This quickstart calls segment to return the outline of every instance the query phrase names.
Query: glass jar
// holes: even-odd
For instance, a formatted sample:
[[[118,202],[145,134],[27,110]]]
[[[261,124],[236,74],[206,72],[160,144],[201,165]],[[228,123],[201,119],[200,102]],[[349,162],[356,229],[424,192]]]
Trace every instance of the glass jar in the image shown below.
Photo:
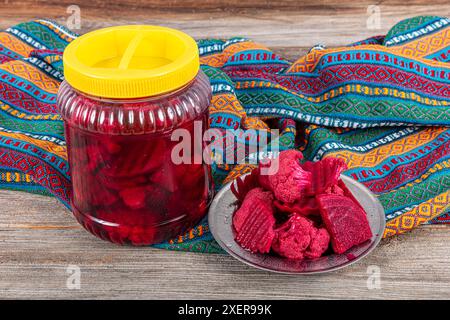
[[[212,196],[212,183],[210,167],[202,159],[206,146],[203,140],[203,133],[208,127],[208,108],[211,98],[211,89],[208,79],[199,68],[198,50],[194,40],[182,32],[167,28],[148,26],[122,26],[98,30],[82,36],[74,41],[66,48],[63,58],[65,78],[58,92],[57,104],[65,125],[65,134],[73,189],[72,200],[72,211],[79,222],[89,231],[100,238],[121,244],[144,245],[158,243],[178,235],[199,222],[206,212]],[[184,130],[183,141],[172,134],[178,130]],[[180,143],[191,148],[183,149],[184,155],[179,152]]]

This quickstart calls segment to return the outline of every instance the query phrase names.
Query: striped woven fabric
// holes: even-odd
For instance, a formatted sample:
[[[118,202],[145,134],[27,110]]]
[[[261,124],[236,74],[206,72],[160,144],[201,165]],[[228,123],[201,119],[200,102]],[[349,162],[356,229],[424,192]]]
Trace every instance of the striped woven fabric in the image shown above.
[[[400,234],[424,223],[449,223],[450,172],[450,20],[446,18],[423,16],[402,21],[392,28],[386,36],[377,36],[345,47],[330,49],[315,47],[307,55],[292,63],[261,45],[242,38],[226,40],[200,40],[198,44],[203,70],[210,78],[213,91],[213,99],[211,107],[211,126],[218,129],[267,129],[273,127],[281,129],[281,147],[286,148],[300,148],[308,159],[316,160],[329,156],[342,157],[350,167],[346,174],[363,183],[378,196],[386,211],[387,227],[384,237]],[[38,20],[17,25],[0,33],[0,187],[56,196],[69,208],[70,184],[61,117],[56,113],[55,100],[59,84],[63,80],[61,58],[62,49],[77,35],[50,21]],[[159,247],[175,250],[217,252],[221,250],[208,231],[207,222],[203,221],[199,226]],[[251,166],[213,165],[216,186],[249,171]]]

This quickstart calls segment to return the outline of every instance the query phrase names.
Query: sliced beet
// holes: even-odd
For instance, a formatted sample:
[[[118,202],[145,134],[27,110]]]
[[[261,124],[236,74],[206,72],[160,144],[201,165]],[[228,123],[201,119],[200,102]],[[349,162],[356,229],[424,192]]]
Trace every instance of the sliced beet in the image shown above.
[[[231,184],[230,189],[237,199],[239,204],[241,204],[244,200],[248,192],[252,189],[259,187],[259,168],[255,168],[247,175],[243,177],[239,177]]]
[[[133,187],[135,188],[131,188],[125,189],[120,191],[119,194],[123,201],[125,205],[126,205],[132,209],[140,209],[145,207],[146,203],[146,191],[144,187]]]
[[[317,197],[318,202],[322,219],[331,237],[331,241],[334,252],[339,254],[343,253],[352,247],[368,240],[373,236],[365,212],[359,204],[354,202],[351,198],[342,195],[326,194],[322,194]]]
[[[275,220],[272,214],[265,210],[261,210],[257,212],[255,211],[256,214],[250,215],[247,218],[236,238],[236,241],[244,248],[252,252],[269,253],[271,245],[274,236],[274,232],[273,227],[275,223]]]
[[[244,248],[252,252],[268,253],[270,250],[271,244],[275,234],[273,229],[275,224],[275,219],[273,213],[272,202],[273,198],[270,192],[264,191],[260,188],[256,188],[251,190],[247,195],[241,207],[238,209],[233,218],[233,225],[236,232],[236,241]]]
[[[261,188],[254,188],[248,192],[240,208],[236,211],[233,217],[233,227],[238,234],[241,230],[241,229],[249,215],[259,214],[260,211],[268,211],[273,212],[272,206],[273,196],[271,192],[265,191]]]
[[[303,169],[311,173],[312,179],[309,191],[311,195],[312,194],[320,194],[326,192],[330,188],[338,184],[338,182],[340,179],[340,175],[347,167],[346,163],[340,158],[329,157],[317,162],[305,162],[302,166]]]
[[[354,196],[342,180],[341,178],[338,183],[338,187],[342,190],[344,196],[351,199],[351,200],[359,206],[360,206],[363,211],[365,212],[363,208],[359,202]]]
[[[316,200],[314,196],[305,196],[291,204],[289,203],[285,203],[281,201],[277,200],[274,201],[274,205],[279,211],[287,213],[297,213],[304,216],[316,215],[320,215],[319,208]]]

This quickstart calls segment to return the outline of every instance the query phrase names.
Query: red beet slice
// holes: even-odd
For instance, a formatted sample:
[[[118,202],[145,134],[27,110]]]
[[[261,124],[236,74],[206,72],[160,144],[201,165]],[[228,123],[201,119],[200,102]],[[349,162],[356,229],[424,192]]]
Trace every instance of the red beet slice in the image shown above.
[[[144,208],[146,204],[145,199],[146,201],[146,191],[144,187],[138,187],[134,188],[131,188],[125,189],[119,192],[119,194],[123,201],[125,205],[126,205],[132,209],[139,209]]]
[[[364,210],[357,199],[354,196],[342,180],[343,179],[339,179],[338,183],[334,185],[330,186],[326,189],[325,188],[324,193],[331,194],[340,195],[345,196],[351,199],[357,204]]]
[[[331,237],[331,241],[334,252],[339,254],[343,253],[354,246],[362,243],[371,238],[372,234],[367,218],[366,214],[362,207],[346,196],[330,194],[325,194],[317,196],[318,202],[322,219]]]
[[[345,195],[345,193],[343,189],[338,185],[335,184],[335,185],[330,186],[325,189],[324,192],[324,193],[329,194],[341,195]]]
[[[171,165],[167,164],[162,166],[152,174],[151,174],[149,179],[152,183],[157,184],[163,187],[167,190],[171,192],[175,192],[180,187],[180,183],[186,175],[185,165]]]
[[[309,189],[311,184],[311,173],[304,170],[302,168],[299,161],[303,158],[302,153],[296,150],[286,150],[288,151],[281,152],[278,158],[273,160],[277,162],[277,164],[272,166],[278,169],[273,173],[266,175],[260,174],[260,182],[262,186],[271,190],[277,199],[285,203],[293,203],[304,195],[307,189]],[[262,165],[261,166],[260,170],[269,166],[268,164]]]
[[[105,187],[113,190],[118,191],[139,186],[142,186],[148,183],[146,176],[139,176],[124,178],[112,178],[108,176],[105,176],[99,173],[96,177],[98,183],[101,184],[102,188]]]
[[[253,252],[268,253],[270,250],[271,244],[275,235],[274,231],[275,219],[273,215],[273,209],[271,203],[273,199],[270,192],[264,192],[262,188],[257,188],[251,190],[247,195],[242,205],[235,214],[233,218],[233,225],[236,232],[236,240],[243,248]]]
[[[363,208],[359,202],[354,196],[351,192],[347,187],[344,182],[340,179],[338,183],[338,186],[343,193],[343,195],[349,198],[355,203],[359,206],[361,207],[361,209],[365,212]]]
[[[117,202],[119,198],[116,193],[106,188],[101,188],[103,189],[98,189],[97,192],[93,193],[91,196],[91,201],[94,206],[110,206]]]
[[[274,201],[274,205],[279,211],[287,213],[297,213],[304,216],[316,215],[320,215],[319,208],[316,201],[315,197],[311,196],[305,196],[291,204],[287,203],[277,200]]]
[[[134,140],[115,138],[113,145],[108,145],[105,138],[99,143],[95,150],[90,150],[95,157],[95,165],[101,164],[101,171],[103,175],[108,176],[126,178],[133,176],[148,174],[157,170],[167,164],[166,159],[170,158],[170,152],[168,144],[162,139],[144,139],[138,138]]]
[[[241,204],[244,200],[248,192],[252,189],[259,187],[259,168],[255,168],[247,175],[243,177],[239,177],[231,184],[230,189],[237,199],[239,204]]]
[[[178,207],[178,211],[181,205],[179,201],[169,201],[169,197],[171,194],[163,188],[154,184],[152,184],[145,187],[147,195],[146,202],[147,207],[152,209],[153,212],[161,217],[165,216],[170,208],[175,212]]]
[[[330,157],[317,162],[305,162],[302,166],[303,169],[311,173],[312,177],[312,182],[309,190],[310,194],[320,194],[326,192],[330,188],[331,188],[335,185],[337,185],[340,178],[340,174],[347,169],[347,166],[343,159],[338,158]]]
[[[271,192],[265,191],[261,188],[254,188],[248,192],[241,206],[235,213],[233,217],[233,226],[237,233],[241,232],[242,227],[249,215],[251,215],[262,210],[269,211],[273,211],[272,206],[273,196]]]

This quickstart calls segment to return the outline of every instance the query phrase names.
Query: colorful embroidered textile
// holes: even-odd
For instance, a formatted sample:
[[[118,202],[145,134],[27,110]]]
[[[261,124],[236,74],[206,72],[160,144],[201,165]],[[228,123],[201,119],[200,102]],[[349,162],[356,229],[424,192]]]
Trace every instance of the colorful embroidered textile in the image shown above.
[[[199,40],[199,47],[203,71],[209,76],[214,94],[211,109],[211,126],[219,130],[243,128],[267,129],[272,127],[281,128],[281,148],[300,148],[308,159],[317,160],[331,155],[344,158],[350,168],[346,174],[363,183],[378,196],[386,210],[387,228],[385,237],[404,232],[422,223],[449,223],[450,193],[450,19],[437,17],[417,17],[400,22],[385,36],[374,37],[348,46],[335,49],[313,48],[310,53],[293,63],[284,59],[263,46],[241,38],[226,40]],[[61,58],[64,47],[77,36],[51,21],[38,20],[13,26],[0,34],[0,187],[56,196],[69,208],[70,184],[61,117],[56,113],[55,100],[59,84],[63,80]],[[186,234],[159,246],[167,249],[209,252],[222,252],[211,236],[206,221]],[[250,170],[249,166],[213,165],[216,187]]]

